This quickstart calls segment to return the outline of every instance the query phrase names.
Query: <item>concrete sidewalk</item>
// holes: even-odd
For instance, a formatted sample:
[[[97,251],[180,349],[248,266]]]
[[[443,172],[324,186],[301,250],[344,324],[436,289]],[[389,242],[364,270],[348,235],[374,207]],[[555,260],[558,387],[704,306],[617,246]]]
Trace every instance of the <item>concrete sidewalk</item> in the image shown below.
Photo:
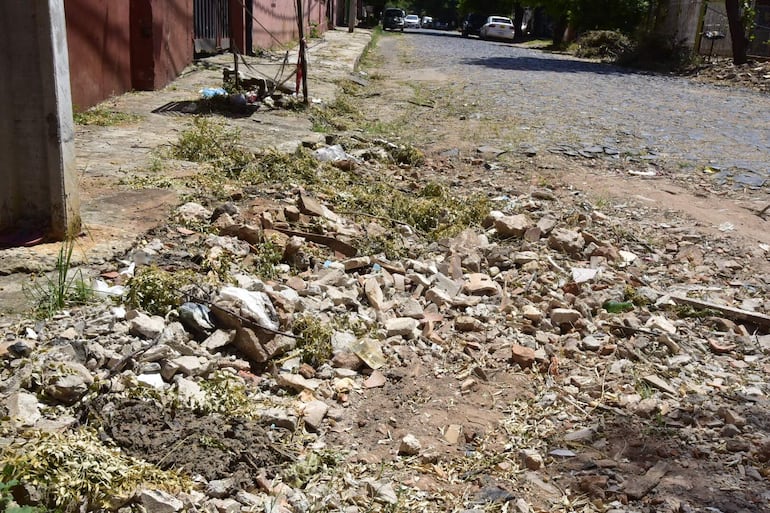
[[[168,86],[158,91],[128,93],[104,102],[103,106],[109,109],[137,115],[140,121],[110,127],[76,126],[76,154],[85,236],[80,238],[73,256],[73,265],[98,265],[120,256],[130,249],[139,237],[165,220],[178,201],[175,191],[167,189],[132,189],[120,183],[150,168],[154,149],[174,142],[194,117],[178,113],[157,114],[152,111],[169,103],[196,100],[202,88],[222,86],[223,68],[233,66],[233,55],[224,54],[197,60]],[[371,31],[359,29],[350,34],[345,28],[327,31],[321,38],[308,40],[308,95],[315,102],[327,103],[335,98],[339,81],[354,72],[361,56],[371,41]],[[260,109],[248,118],[218,118],[240,130],[245,144],[251,147],[290,150],[314,132],[307,114],[292,111]],[[0,250],[0,313],[9,311],[8,295],[21,294],[20,284],[7,275],[46,272],[54,267],[60,244],[54,243],[31,247]],[[284,66],[285,52],[275,52],[257,57],[243,57],[250,67],[241,66],[241,70],[248,76],[252,68],[269,77],[289,78],[287,84],[294,85],[295,79],[289,76],[296,67],[298,48],[289,49],[287,62]]]

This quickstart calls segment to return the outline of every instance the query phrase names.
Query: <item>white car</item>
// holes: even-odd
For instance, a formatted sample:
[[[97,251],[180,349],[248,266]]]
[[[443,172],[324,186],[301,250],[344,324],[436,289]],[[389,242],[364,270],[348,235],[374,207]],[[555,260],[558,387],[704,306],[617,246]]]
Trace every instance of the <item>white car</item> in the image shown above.
[[[420,17],[414,14],[409,14],[404,19],[404,28],[413,28],[420,29]]]
[[[513,41],[515,35],[514,26],[511,19],[507,17],[494,16],[490,16],[480,30],[480,39],[500,39]]]

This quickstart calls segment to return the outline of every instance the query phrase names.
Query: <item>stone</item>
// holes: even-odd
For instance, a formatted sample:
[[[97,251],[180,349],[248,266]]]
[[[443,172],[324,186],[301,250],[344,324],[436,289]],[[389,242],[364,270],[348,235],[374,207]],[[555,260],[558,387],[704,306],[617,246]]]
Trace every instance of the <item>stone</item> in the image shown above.
[[[281,373],[276,376],[276,382],[280,387],[290,389],[299,392],[306,390],[313,391],[318,388],[319,384],[315,379],[309,380],[297,374]]]
[[[653,374],[644,376],[643,379],[646,383],[673,396],[678,396],[676,389],[675,389],[663,379],[656,375]]]
[[[501,237],[515,237],[519,238],[524,236],[525,232],[535,224],[531,220],[526,214],[519,214],[511,216],[506,216],[498,217],[494,222],[494,227],[495,229]]]
[[[399,313],[401,317],[411,317],[417,319],[422,319],[425,314],[424,310],[420,302],[412,298],[408,298],[400,302],[399,307]]]
[[[143,507],[146,513],[175,513],[181,511],[184,507],[183,502],[172,495],[166,492],[159,490],[152,490],[144,489],[138,492],[138,500]]]
[[[206,399],[206,394],[196,382],[187,379],[180,376],[175,381],[178,398],[184,404],[194,408],[205,403]]]
[[[644,497],[655,488],[668,471],[668,463],[665,461],[659,461],[642,476],[636,476],[635,478],[626,480],[624,484],[624,492],[633,500],[638,500]]]
[[[484,330],[484,324],[479,320],[473,317],[469,316],[460,316],[455,319],[455,330],[462,332],[479,332]]]
[[[582,318],[582,314],[578,311],[573,309],[559,308],[554,308],[550,313],[550,318],[554,325],[573,324]]]
[[[364,284],[364,291],[369,303],[375,310],[380,311],[385,310],[385,302],[383,293],[378,281],[374,278],[368,278]]]
[[[464,285],[464,290],[471,295],[479,295],[486,296],[499,294],[501,291],[500,286],[488,275],[481,273],[470,273]]]
[[[382,480],[364,479],[363,482],[365,484],[368,496],[374,500],[381,503],[392,505],[398,504],[399,500],[392,483]]]
[[[350,351],[340,351],[335,353],[330,362],[333,367],[348,369],[357,371],[364,367],[364,362],[354,353]]]
[[[538,220],[537,225],[536,225],[544,235],[548,235],[555,227],[557,223],[557,219],[550,215],[546,215]]]
[[[658,315],[654,315],[649,318],[644,326],[652,330],[658,330],[671,335],[675,334],[677,332],[677,328],[667,319]]]
[[[236,483],[235,478],[226,478],[224,479],[212,480],[207,483],[205,492],[207,496],[217,498],[223,498],[227,496],[233,488]]]
[[[232,343],[235,338],[235,331],[229,330],[216,330],[201,343],[202,347],[210,352],[214,352]]]
[[[11,424],[17,427],[30,427],[35,425],[41,418],[40,405],[35,395],[22,390],[10,394],[6,400],[6,406]]]
[[[67,374],[56,378],[55,380],[45,387],[44,392],[46,397],[67,405],[72,405],[86,394],[90,385],[83,376],[76,374]],[[91,383],[93,383],[93,379],[90,379]]]
[[[325,402],[318,400],[307,402],[302,408],[302,414],[305,425],[308,430],[312,432],[319,432],[322,422],[326,415],[330,407]]]
[[[271,356],[263,346],[259,336],[254,330],[247,328],[241,328],[236,330],[235,336],[233,344],[242,355],[248,359],[258,363],[263,363],[269,360]]]
[[[209,505],[215,509],[217,513],[240,513],[242,507],[240,503],[234,499],[228,498],[214,498],[207,501],[206,505]],[[203,510],[209,510],[210,507],[204,506]]]
[[[460,441],[460,437],[462,433],[462,426],[458,424],[453,424],[446,427],[444,434],[444,438],[448,443],[452,445],[456,445]]]
[[[417,329],[419,325],[419,321],[413,318],[407,317],[400,317],[398,318],[389,319],[385,321],[385,327],[388,337],[396,336],[400,336],[408,338],[413,338],[416,334]]]
[[[590,351],[595,352],[599,351],[602,347],[602,342],[592,335],[588,335],[582,339],[581,344],[581,348],[585,351]]]
[[[512,344],[511,348],[513,361],[518,364],[523,369],[531,368],[534,364],[536,359],[535,350],[518,344]]]
[[[534,471],[541,469],[544,465],[544,460],[541,454],[537,450],[533,449],[524,449],[520,451],[519,456],[525,468],[529,470]]]
[[[398,455],[410,456],[414,456],[420,453],[421,448],[421,444],[419,440],[412,434],[407,434],[401,439],[398,451]]]
[[[514,264],[521,266],[532,262],[536,262],[539,260],[539,256],[536,252],[532,251],[523,251],[514,253],[513,259]]]
[[[430,302],[440,307],[447,304],[451,304],[453,296],[451,296],[445,291],[437,287],[433,287],[425,292],[425,299]]]
[[[543,312],[538,308],[531,304],[527,304],[522,307],[521,312],[523,317],[531,321],[536,324],[540,323],[544,317]]]
[[[180,220],[188,223],[193,222],[199,223],[202,222],[207,222],[212,216],[213,212],[210,210],[197,203],[189,202],[177,208],[176,212]]]
[[[726,424],[731,424],[735,426],[740,428],[745,426],[747,422],[746,418],[738,414],[734,411],[725,407],[723,407],[718,409],[718,415],[723,419]]]
[[[178,371],[187,376],[195,376],[203,374],[208,370],[208,363],[197,356],[182,356],[172,360],[172,363],[177,367]]]
[[[166,324],[164,319],[159,316],[148,316],[147,314],[134,310],[126,313],[126,318],[129,322],[129,334],[146,339],[154,339],[160,336],[164,329]]]
[[[580,233],[571,230],[561,229],[555,229],[549,237],[548,242],[549,247],[555,250],[571,255],[576,255],[580,253],[585,245],[585,241]]]

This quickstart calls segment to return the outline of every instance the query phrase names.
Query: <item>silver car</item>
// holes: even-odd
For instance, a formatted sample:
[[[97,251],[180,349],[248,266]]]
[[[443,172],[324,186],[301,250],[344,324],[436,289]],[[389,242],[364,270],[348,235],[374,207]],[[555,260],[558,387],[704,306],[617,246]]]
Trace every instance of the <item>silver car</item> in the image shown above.
[[[418,29],[421,27],[419,15],[411,14],[404,17],[404,28],[413,28]]]

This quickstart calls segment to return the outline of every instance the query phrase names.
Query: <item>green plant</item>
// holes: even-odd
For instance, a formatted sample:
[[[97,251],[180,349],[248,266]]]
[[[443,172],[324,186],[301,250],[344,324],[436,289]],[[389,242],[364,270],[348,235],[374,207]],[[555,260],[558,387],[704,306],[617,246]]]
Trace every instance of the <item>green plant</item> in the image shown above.
[[[322,36],[321,35],[319,28],[319,24],[314,22],[310,23],[309,37],[313,39],[316,39]]]
[[[47,317],[67,306],[85,304],[93,298],[93,292],[80,270],[72,273],[72,257],[76,242],[74,238],[70,238],[61,243],[53,271],[32,283],[26,291],[34,302],[37,313],[43,317]]]
[[[41,508],[29,506],[20,506],[14,501],[13,494],[13,489],[20,483],[16,480],[0,481],[0,512],[7,513],[43,513],[45,510]],[[10,467],[5,467],[3,474],[3,478],[5,479],[6,470],[10,474]]]
[[[619,31],[606,30],[588,31],[578,39],[575,54],[579,57],[600,59],[606,61],[614,62],[619,56],[628,51],[631,46],[631,42],[628,37]]]
[[[199,116],[194,119],[191,127],[181,133],[178,142],[171,147],[169,153],[171,157],[194,162],[206,163],[230,176],[236,176],[254,160],[254,156],[240,144],[240,132],[225,125],[205,117]]]
[[[253,253],[255,271],[256,275],[264,279],[270,279],[276,276],[275,266],[281,262],[283,256],[280,246],[271,241],[267,240],[260,244],[253,246],[254,255]]]
[[[308,317],[300,317],[295,319],[292,326],[292,332],[298,336],[297,342],[297,346],[300,351],[302,361],[312,366],[316,367],[330,360],[332,356],[332,346],[331,339],[333,332],[331,327],[325,324],[316,318],[307,316]]]
[[[190,489],[192,484],[190,480],[176,471],[163,471],[152,465],[123,455],[119,449],[108,447],[101,442],[97,433],[89,429],[81,429],[66,433],[53,433],[37,432],[24,445],[4,448],[0,461],[4,469],[4,483],[16,482],[34,487],[42,496],[41,505],[68,513],[101,509],[116,509],[128,501],[139,487],[144,486],[175,492]]]
[[[133,114],[118,112],[110,109],[105,106],[97,106],[83,111],[73,113],[73,119],[76,124],[81,125],[113,126],[136,121],[142,118],[140,116]]]
[[[129,305],[135,308],[141,308],[149,314],[164,315],[184,302],[186,289],[200,282],[200,277],[191,271],[178,271],[173,273],[154,266],[150,266],[139,271],[127,283],[128,289],[126,300]]]

